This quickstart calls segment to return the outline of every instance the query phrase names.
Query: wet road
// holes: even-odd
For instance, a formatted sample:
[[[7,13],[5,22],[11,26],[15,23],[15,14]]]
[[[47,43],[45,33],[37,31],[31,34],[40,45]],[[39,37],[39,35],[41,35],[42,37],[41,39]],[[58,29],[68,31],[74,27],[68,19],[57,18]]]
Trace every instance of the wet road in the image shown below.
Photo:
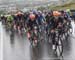
[[[0,29],[0,60],[1,58],[1,28]],[[1,23],[0,22],[0,27],[1,27]]]
[[[10,40],[10,34],[6,32],[4,28],[3,29],[3,60],[59,60],[57,58],[53,53],[53,52],[51,48],[52,48],[51,45],[50,45],[46,42],[42,41],[38,48],[32,48],[30,45],[29,41],[27,39],[26,35],[23,37],[20,36],[16,34],[15,33],[14,40]],[[69,37],[68,41],[64,41],[64,47],[63,58],[61,59],[66,60],[75,60],[75,32],[72,32],[74,33],[70,36],[72,37]],[[73,22],[72,23],[74,30],[75,28],[75,26]]]

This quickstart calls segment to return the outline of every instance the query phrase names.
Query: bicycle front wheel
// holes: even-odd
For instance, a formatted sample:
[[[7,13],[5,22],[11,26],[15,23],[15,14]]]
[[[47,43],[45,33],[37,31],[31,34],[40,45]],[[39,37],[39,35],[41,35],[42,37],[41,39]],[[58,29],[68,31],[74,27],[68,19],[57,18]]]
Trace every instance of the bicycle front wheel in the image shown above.
[[[56,52],[57,56],[62,56],[63,50],[63,43],[61,38],[59,38],[56,44]]]

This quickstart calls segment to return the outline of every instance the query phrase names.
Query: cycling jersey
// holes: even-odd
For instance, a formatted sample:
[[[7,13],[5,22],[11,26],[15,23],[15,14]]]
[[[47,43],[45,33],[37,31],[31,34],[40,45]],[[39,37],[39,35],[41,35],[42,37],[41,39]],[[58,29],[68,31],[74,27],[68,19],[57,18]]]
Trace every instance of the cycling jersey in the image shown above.
[[[32,21],[30,18],[29,20],[27,20],[26,24],[27,22],[27,27],[28,27],[32,30],[33,29],[33,25],[39,26],[38,25],[38,21],[36,19]]]
[[[7,21],[13,21],[13,17],[10,15],[11,16],[7,16]]]

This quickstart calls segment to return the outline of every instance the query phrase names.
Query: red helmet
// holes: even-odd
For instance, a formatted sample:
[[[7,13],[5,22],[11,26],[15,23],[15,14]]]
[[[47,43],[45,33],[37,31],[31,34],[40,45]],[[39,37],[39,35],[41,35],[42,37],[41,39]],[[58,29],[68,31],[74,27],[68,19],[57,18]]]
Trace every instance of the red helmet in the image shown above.
[[[35,19],[35,15],[34,14],[30,14],[29,17],[31,19]]]

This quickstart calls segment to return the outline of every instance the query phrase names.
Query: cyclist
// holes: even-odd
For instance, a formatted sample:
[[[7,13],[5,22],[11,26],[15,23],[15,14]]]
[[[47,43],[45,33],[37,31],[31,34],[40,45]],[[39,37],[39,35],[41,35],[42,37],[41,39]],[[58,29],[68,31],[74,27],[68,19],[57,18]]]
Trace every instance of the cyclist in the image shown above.
[[[4,25],[6,23],[6,19],[5,15],[2,14],[0,18],[0,19]]]
[[[46,22],[47,26],[46,29],[48,35],[49,33],[48,31],[51,27],[52,25],[53,27],[54,17],[52,12],[48,12],[48,13],[45,18],[46,18]]]
[[[36,15],[32,13],[30,13],[29,18],[26,23],[27,25],[28,31],[27,35],[29,40],[30,38],[30,32],[33,28],[33,24],[34,25],[38,26],[38,22],[36,18]]]
[[[7,21],[6,23],[7,25],[6,24],[7,28],[10,28],[11,32],[13,29],[13,20],[14,20],[13,16],[9,14],[8,16],[7,14]]]
[[[16,23],[18,24],[16,24],[19,31],[22,32],[20,30],[23,28],[24,24],[24,20],[23,13],[22,12],[18,12],[16,16],[17,18]]]
[[[53,11],[53,15],[54,17],[51,21],[51,27],[50,25],[51,29],[51,34],[53,34],[52,40],[53,46],[54,51],[55,49],[55,29],[61,29],[62,31],[63,23],[63,18],[61,17],[61,13],[58,11]],[[60,33],[61,33],[61,32],[60,31]]]
[[[7,18],[7,23],[8,23],[12,24],[13,20],[13,16],[12,15],[8,15]]]

